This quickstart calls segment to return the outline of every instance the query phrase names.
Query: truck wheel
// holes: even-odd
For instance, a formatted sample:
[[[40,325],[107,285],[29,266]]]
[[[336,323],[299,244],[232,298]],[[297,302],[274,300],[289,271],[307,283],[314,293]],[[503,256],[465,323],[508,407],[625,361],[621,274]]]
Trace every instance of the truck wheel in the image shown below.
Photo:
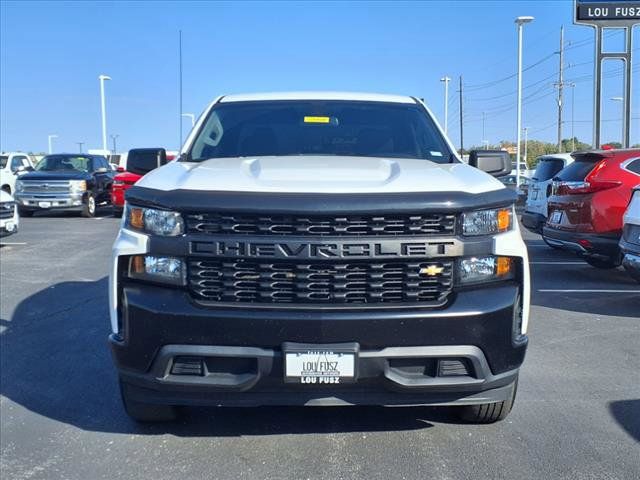
[[[612,269],[616,268],[621,265],[621,257],[605,257],[607,258],[586,256],[585,255],[584,259],[588,264],[596,268],[601,269]]]
[[[86,218],[91,218],[95,216],[96,210],[96,203],[95,198],[93,195],[89,195],[85,204],[83,204],[82,212],[82,216]]]
[[[137,422],[166,422],[175,420],[177,416],[176,407],[168,405],[159,405],[140,402],[132,399],[125,384],[120,380],[120,389],[123,406],[128,416]]]
[[[504,420],[510,412],[513,406],[516,395],[518,381],[516,377],[512,394],[510,398],[501,402],[464,406],[459,408],[458,413],[460,418],[464,421],[471,423],[486,424]]]
[[[34,210],[29,210],[18,207],[18,213],[20,217],[31,217],[33,216],[35,212]]]

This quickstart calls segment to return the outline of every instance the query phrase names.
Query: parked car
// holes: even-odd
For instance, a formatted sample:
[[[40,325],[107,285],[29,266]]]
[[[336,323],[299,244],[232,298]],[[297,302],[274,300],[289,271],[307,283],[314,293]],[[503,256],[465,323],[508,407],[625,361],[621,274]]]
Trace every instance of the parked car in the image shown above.
[[[535,233],[542,233],[542,228],[546,222],[548,211],[548,199],[551,194],[551,187],[553,179],[561,170],[574,161],[570,154],[554,154],[552,155],[545,155],[538,158],[536,168],[529,182],[527,196],[525,204],[525,210],[521,217],[522,223],[527,229]]]
[[[520,188],[517,187],[517,179],[516,175],[507,175],[498,179],[508,188],[514,191],[518,196],[517,205],[523,205],[526,199],[529,186],[531,180],[523,175],[520,176]]]
[[[35,171],[23,174],[16,184],[16,192],[15,196],[21,216],[32,216],[36,211],[55,209],[80,211],[84,217],[94,217],[98,206],[109,204],[111,200],[111,189],[115,173],[110,167],[106,158],[100,155],[82,154],[53,154],[45,157],[36,165]]]
[[[176,405],[454,405],[465,420],[486,423],[505,419],[514,402],[519,370],[526,353],[530,286],[528,254],[515,218],[516,195],[491,176],[507,175],[511,168],[508,152],[472,155],[464,165],[424,104],[415,97],[327,92],[229,95],[212,102],[182,149],[181,158],[147,174],[128,190],[124,216],[113,250],[110,282],[111,348],[118,370],[125,411],[138,422],[173,419]]]
[[[4,190],[0,190],[0,237],[2,237],[17,233],[19,225],[19,218],[16,204],[13,197]]]
[[[640,282],[640,184],[634,188],[632,197],[623,219],[623,234],[620,243],[620,247],[624,256],[623,259],[623,265],[633,278]]]
[[[604,150],[573,153],[574,162],[558,173],[552,184],[552,195],[548,200],[549,217],[543,229],[543,239],[552,246],[578,253],[591,265],[598,268],[615,268],[621,264],[622,258],[619,242],[622,234],[622,223],[623,215],[631,197],[632,190],[640,180],[640,149],[626,149],[622,150]]]
[[[32,160],[28,154],[19,152],[0,153],[0,189],[11,195],[15,194],[15,183],[19,176],[25,173],[33,168],[33,164]]]
[[[127,155],[127,167],[120,169],[115,176],[111,192],[111,200],[114,216],[121,216],[125,203],[125,192],[147,173],[152,170],[167,163],[167,161],[172,160],[174,156],[169,157],[164,148],[143,148],[130,150]]]

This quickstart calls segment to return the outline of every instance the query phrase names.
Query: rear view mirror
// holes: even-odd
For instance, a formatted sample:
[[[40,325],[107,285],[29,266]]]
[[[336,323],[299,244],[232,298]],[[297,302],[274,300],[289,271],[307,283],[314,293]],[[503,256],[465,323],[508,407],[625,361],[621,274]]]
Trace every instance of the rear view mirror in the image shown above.
[[[139,175],[143,175],[167,163],[167,159],[166,150],[163,148],[142,148],[138,149],[133,149],[128,152],[126,165],[127,164],[126,170]]]
[[[512,169],[512,164],[510,156],[508,152],[501,150],[472,150],[469,155],[469,165],[477,168],[495,177],[499,177],[509,175]]]

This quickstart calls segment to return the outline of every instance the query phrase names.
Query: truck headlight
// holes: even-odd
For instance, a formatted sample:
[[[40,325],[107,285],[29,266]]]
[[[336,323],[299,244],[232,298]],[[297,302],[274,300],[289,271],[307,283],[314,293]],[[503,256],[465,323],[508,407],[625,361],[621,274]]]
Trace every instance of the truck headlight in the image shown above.
[[[23,192],[24,190],[24,185],[23,181],[19,180],[17,180],[15,184],[15,188],[16,192]]]
[[[482,235],[487,235],[505,232],[512,229],[513,223],[513,215],[512,208],[507,208],[481,210],[463,213],[463,235],[471,236]]]
[[[465,285],[479,283],[490,281],[514,279],[515,275],[515,262],[513,258],[500,256],[483,256],[481,257],[471,257],[463,258],[458,261],[458,284]]]
[[[130,258],[129,269],[129,277],[135,279],[143,280],[182,286],[186,284],[186,269],[183,259],[172,257],[145,255],[137,255]]]
[[[127,204],[125,208],[125,212],[123,216],[123,227],[128,228],[162,236],[177,236],[184,233],[184,223],[182,217],[179,213],[170,211],[148,208],[134,206]]]
[[[70,180],[69,185],[71,193],[78,193],[85,192],[87,189],[86,181],[84,180]]]

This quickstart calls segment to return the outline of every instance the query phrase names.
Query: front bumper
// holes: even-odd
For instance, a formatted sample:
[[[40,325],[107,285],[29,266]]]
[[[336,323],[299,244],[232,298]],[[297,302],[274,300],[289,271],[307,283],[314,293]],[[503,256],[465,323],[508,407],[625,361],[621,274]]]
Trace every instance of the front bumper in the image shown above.
[[[2,237],[14,234],[18,232],[19,225],[17,217],[15,217],[8,219],[0,219],[0,237]]]
[[[617,257],[620,252],[619,244],[620,238],[620,234],[604,234],[584,233],[565,231],[545,226],[543,230],[542,234],[548,243],[559,248],[576,253],[579,255],[594,256]]]
[[[17,208],[15,202],[3,202],[0,206],[0,211],[1,215],[0,222],[0,237],[2,237],[17,233],[19,225],[19,217],[17,213]]]
[[[86,200],[87,193],[76,193],[36,194],[28,193],[24,194],[18,193],[15,194],[15,200],[21,209],[30,210],[68,209],[81,210]]]
[[[622,264],[632,277],[640,282],[640,245],[628,242],[623,239],[620,242],[620,248],[624,256]]]
[[[459,292],[451,305],[444,309],[429,309],[313,311],[236,308],[202,308],[193,303],[185,292],[173,289],[139,284],[125,284],[122,291],[123,316],[119,331],[110,336],[112,353],[125,387],[134,398],[149,403],[185,405],[240,405],[291,404],[310,405],[371,404],[382,405],[446,405],[496,402],[507,399],[525,355],[528,337],[522,336],[514,343],[514,310],[520,296],[519,286],[513,282],[491,287]],[[358,381],[349,385],[311,386],[284,382],[282,346],[286,341],[316,345],[355,342],[359,345],[356,368]],[[205,375],[178,375],[171,372],[177,357],[201,357],[208,367]],[[467,368],[466,374],[454,376],[438,376],[437,362],[443,359],[459,359]]]
[[[542,214],[526,211],[522,214],[521,219],[522,225],[529,230],[535,233],[541,234],[544,226],[546,222],[546,217]]]

